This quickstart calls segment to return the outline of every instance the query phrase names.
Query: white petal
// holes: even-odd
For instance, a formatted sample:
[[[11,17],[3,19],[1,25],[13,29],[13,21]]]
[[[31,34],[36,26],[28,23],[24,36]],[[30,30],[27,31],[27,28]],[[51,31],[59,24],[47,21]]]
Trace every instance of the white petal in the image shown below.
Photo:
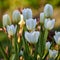
[[[51,43],[50,42],[46,42],[46,48],[48,51],[51,45]]]
[[[26,31],[25,34],[25,38],[29,43],[30,41],[30,36],[29,32]]]
[[[34,40],[36,44],[38,41],[38,40],[40,33],[39,31],[35,31],[33,34]]]
[[[52,57],[53,55],[52,50],[49,50],[49,56]]]

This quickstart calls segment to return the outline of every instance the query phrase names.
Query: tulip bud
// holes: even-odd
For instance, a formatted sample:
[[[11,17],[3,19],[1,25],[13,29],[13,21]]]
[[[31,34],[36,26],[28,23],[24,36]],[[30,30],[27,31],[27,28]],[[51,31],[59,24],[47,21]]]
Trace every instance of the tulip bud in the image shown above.
[[[26,30],[25,34],[25,38],[29,43],[33,43],[33,44],[38,42],[38,40],[40,33],[39,31],[27,32]]]
[[[54,28],[55,20],[56,19],[49,20],[51,19],[45,19],[44,26],[46,29],[50,30]]]
[[[51,45],[51,43],[50,42],[46,42],[46,50],[50,50],[49,49]]]
[[[32,31],[35,30],[36,24],[36,19],[31,19],[31,18],[27,20],[26,21],[26,25],[27,29]]]
[[[53,9],[52,5],[48,4],[46,4],[44,8],[44,13],[46,18],[47,17],[51,18],[53,15]]]
[[[56,43],[59,45],[60,45],[60,32],[55,32],[54,38]]]
[[[12,19],[13,24],[15,24],[19,22],[20,20],[20,12],[17,10],[15,10],[14,12],[13,10]]]
[[[7,26],[7,31],[8,35],[11,35],[12,36],[16,33],[17,25],[16,26],[12,25],[8,26],[10,25]]]
[[[44,23],[44,21],[45,17],[43,12],[41,13],[40,14],[40,23]]]
[[[25,8],[22,12],[24,19],[25,20],[31,18],[32,18],[32,10],[28,8],[26,10]]]
[[[7,27],[6,26],[11,24],[11,22],[10,18],[8,14],[4,14],[6,15],[3,15],[3,27]]]
[[[57,57],[58,53],[58,51],[54,50],[49,50],[49,54],[50,58],[54,58],[55,59]]]

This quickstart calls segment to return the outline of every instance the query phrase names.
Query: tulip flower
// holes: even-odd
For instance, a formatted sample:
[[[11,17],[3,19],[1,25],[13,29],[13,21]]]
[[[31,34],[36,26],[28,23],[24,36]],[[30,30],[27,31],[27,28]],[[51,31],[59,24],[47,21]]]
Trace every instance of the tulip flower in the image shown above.
[[[38,41],[38,40],[40,33],[39,31],[29,32],[26,31],[25,34],[25,39],[30,43],[37,43]]]
[[[55,32],[54,38],[56,43],[59,45],[60,45],[60,32]]]
[[[43,12],[41,13],[40,14],[40,23],[44,23],[45,17]]]
[[[58,51],[54,50],[49,50],[49,54],[50,58],[54,58],[55,59],[57,57],[58,53]]]
[[[17,25],[16,26],[12,25],[8,26],[10,25],[7,26],[7,31],[8,35],[11,35],[12,36],[16,33]]]
[[[16,11],[13,11],[12,17],[12,21],[14,24],[19,22],[20,20],[20,12],[18,10],[14,10]]]
[[[4,14],[6,15],[3,15],[3,27],[7,27],[6,26],[11,24],[11,22],[10,18],[8,14]]]
[[[31,19],[31,18],[27,20],[26,21],[26,26],[28,30],[34,30],[36,26],[36,19]]]
[[[45,46],[46,50],[50,50],[49,49],[51,45],[51,43],[50,42],[46,42],[46,48]]]
[[[48,4],[46,4],[44,8],[44,13],[46,18],[47,17],[51,18],[53,15],[53,9],[52,5]]]
[[[50,30],[54,28],[55,20],[56,19],[49,20],[51,19],[45,19],[44,26],[46,29]]]
[[[31,18],[32,18],[32,10],[28,8],[26,10],[25,8],[22,12],[24,19],[25,20]]]

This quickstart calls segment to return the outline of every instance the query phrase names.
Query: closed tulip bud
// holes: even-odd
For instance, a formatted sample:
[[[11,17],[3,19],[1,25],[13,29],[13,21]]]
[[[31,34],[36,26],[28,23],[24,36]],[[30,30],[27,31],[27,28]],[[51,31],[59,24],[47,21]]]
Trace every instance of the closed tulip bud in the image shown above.
[[[60,45],[60,32],[55,32],[54,38],[56,43],[59,45]]]
[[[55,59],[57,57],[58,53],[58,51],[54,50],[49,50],[49,54],[50,58],[54,58]]]
[[[50,30],[54,28],[55,20],[56,19],[49,20],[51,19],[45,19],[44,26],[46,29]]]
[[[26,21],[26,25],[27,29],[32,31],[35,30],[36,24],[36,19],[31,19],[31,18],[27,20]]]
[[[11,24],[11,22],[10,18],[8,14],[4,14],[6,15],[3,15],[3,27],[7,27],[6,26]]]
[[[33,44],[38,42],[38,40],[40,33],[39,31],[29,32],[26,31],[25,34],[25,38],[28,42]]]
[[[44,23],[45,17],[43,12],[41,13],[40,14],[40,23]]]
[[[32,10],[28,8],[26,10],[25,8],[22,12],[24,19],[25,20],[31,18],[32,18]]]
[[[10,25],[7,26],[7,31],[8,35],[12,36],[15,35],[17,27],[17,24],[16,26],[12,25],[8,26]]]
[[[45,46],[46,50],[50,50],[49,49],[51,45],[51,43],[50,42],[46,42],[46,48]]]
[[[53,15],[53,9],[52,5],[48,4],[46,4],[44,8],[44,13],[46,18],[47,17],[51,18]]]
[[[13,24],[15,24],[19,22],[20,20],[20,12],[17,10],[15,10],[14,12],[13,10],[12,19]]]

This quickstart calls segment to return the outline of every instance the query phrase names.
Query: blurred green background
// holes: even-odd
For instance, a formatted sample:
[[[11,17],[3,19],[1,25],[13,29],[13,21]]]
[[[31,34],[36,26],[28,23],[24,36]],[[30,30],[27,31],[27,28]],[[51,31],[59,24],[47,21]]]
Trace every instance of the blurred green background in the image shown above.
[[[11,17],[11,15],[13,11],[13,10],[17,9],[30,8],[32,9],[33,13],[33,17],[38,17],[41,11],[42,12],[43,11],[45,4],[49,3],[50,5],[51,3],[54,9],[54,13],[53,18],[55,18],[56,19],[55,30],[59,30],[60,32],[60,0],[0,0],[0,28],[2,28],[2,18],[3,14],[7,13],[10,14]],[[0,32],[0,42],[4,42],[2,43],[3,45],[7,44],[7,35],[1,31]],[[0,55],[1,57],[1,53],[0,51]]]

